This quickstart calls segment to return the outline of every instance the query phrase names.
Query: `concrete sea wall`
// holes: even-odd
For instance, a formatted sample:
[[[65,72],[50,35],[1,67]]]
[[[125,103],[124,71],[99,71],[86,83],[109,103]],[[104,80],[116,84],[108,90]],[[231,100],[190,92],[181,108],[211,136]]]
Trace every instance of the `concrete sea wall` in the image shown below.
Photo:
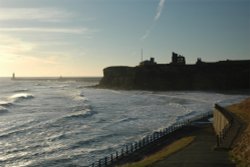
[[[216,134],[217,140],[217,148],[228,149],[232,149],[236,139],[243,127],[243,123],[232,113],[225,108],[216,104],[215,105],[213,115],[213,126]]]
[[[223,133],[224,129],[228,128],[229,124],[230,126],[229,122],[230,123],[228,118],[218,109],[216,108],[218,107],[215,107],[213,113],[213,125],[216,135],[221,135]]]

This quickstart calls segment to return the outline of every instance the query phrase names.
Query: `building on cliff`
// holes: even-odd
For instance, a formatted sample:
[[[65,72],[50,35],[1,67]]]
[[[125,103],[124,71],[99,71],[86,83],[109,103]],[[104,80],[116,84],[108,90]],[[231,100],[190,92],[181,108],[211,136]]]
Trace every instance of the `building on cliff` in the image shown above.
[[[139,66],[145,66],[152,65],[150,66],[155,65],[158,63],[156,63],[154,58],[152,57],[151,56],[150,60],[147,60],[140,62]]]
[[[186,65],[185,57],[174,52],[172,52],[172,62],[169,64],[174,65]],[[150,60],[146,60],[139,63],[139,66],[153,66],[160,65],[158,66],[163,65],[168,65],[166,64],[156,64],[158,63],[154,61],[156,60],[152,57],[151,56]]]
[[[178,53],[172,52],[172,60],[171,64],[176,65],[185,65],[186,64],[185,59],[185,57],[181,55],[176,54]]]

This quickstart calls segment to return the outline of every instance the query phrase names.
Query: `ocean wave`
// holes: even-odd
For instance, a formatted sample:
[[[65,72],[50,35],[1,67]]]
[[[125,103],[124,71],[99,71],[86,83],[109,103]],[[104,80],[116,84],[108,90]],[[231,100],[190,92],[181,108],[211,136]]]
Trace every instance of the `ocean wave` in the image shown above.
[[[9,138],[13,136],[17,136],[21,134],[24,134],[26,130],[27,129],[22,129],[18,130],[12,131],[5,133],[4,133],[0,135],[0,139],[7,138]]]
[[[168,105],[171,106],[172,106],[176,108],[184,108],[184,106],[182,104],[174,102],[169,102]]]
[[[80,93],[80,95],[77,95],[73,98],[78,101],[78,100],[81,101],[88,101],[88,100],[84,95],[83,93]]]
[[[0,101],[0,108],[1,106],[4,107],[8,107],[13,105],[13,103],[9,101]]]
[[[79,140],[71,144],[69,147],[70,150],[74,149],[85,148],[86,146],[91,147],[91,145],[98,145],[100,144],[101,146],[103,141],[105,141],[108,143],[103,144],[103,146],[97,147],[95,149],[91,150],[91,152],[96,151],[94,152],[99,151],[101,151],[106,149],[110,147],[109,145],[115,146],[115,144],[111,142],[114,138],[115,137],[121,136],[119,134],[115,134],[111,133],[113,134],[108,134],[98,135],[94,136],[94,137],[83,140]]]
[[[82,148],[84,146],[88,146],[92,144],[97,142],[97,138],[94,138],[86,140],[78,141],[70,146],[69,147],[70,150],[75,149]]]
[[[49,141],[52,142],[60,140],[63,140],[67,138],[67,135],[63,133],[61,134],[55,135],[48,138]]]
[[[35,97],[31,94],[25,93],[17,93],[19,94],[15,94],[8,98],[14,101],[15,102],[27,99],[31,99]]]
[[[39,161],[36,161],[26,167],[35,167],[39,166],[44,167],[51,166],[55,167],[70,166],[80,166],[78,165],[74,165],[74,162],[71,162],[71,157],[73,156],[59,155],[61,156],[49,158],[43,159]]]
[[[66,88],[70,86],[69,84],[61,84],[57,85],[49,86],[49,88],[56,89],[54,88],[59,88],[60,89],[61,88],[62,89]]]
[[[10,149],[5,151],[5,154],[22,153],[21,152],[33,151],[37,149],[42,149],[40,148],[48,147],[48,144],[44,143],[40,142],[42,143],[36,143],[29,145],[25,147],[18,147]]]
[[[8,109],[4,107],[0,106],[0,114],[7,112],[8,112]]]
[[[98,158],[99,157],[102,157],[113,151],[114,152],[115,151],[113,147],[109,146],[100,146],[100,147],[93,149],[95,148],[88,148],[76,147],[77,150],[78,151],[74,152],[68,150],[64,153],[56,154],[52,156],[48,157],[45,158],[47,159],[40,159],[32,164],[27,166],[27,167],[44,166],[62,167],[63,166],[84,166],[90,163],[91,163],[91,158],[89,155],[90,153],[96,155],[94,154],[99,154]],[[70,153],[70,157],[69,155]]]
[[[41,143],[43,144],[38,143],[40,144],[32,144],[28,146],[23,147],[19,147],[7,150],[4,151],[1,158],[0,165],[1,167],[1,162],[4,164],[12,166],[29,166],[33,160],[31,160],[36,158],[36,159],[44,154],[44,153],[37,150],[42,150],[48,146],[49,145]]]
[[[12,135],[20,134],[24,132],[28,132],[33,128],[35,128],[30,126],[33,125],[35,123],[37,123],[37,121],[29,120],[31,121],[27,121],[21,124],[16,124],[9,126],[4,129],[1,129],[0,134],[0,138],[10,137],[11,136],[12,138]]]
[[[89,109],[84,109],[86,110],[80,110],[82,111],[75,112],[69,115],[67,115],[63,118],[66,119],[72,119],[85,118],[89,117],[97,113],[95,112],[94,111]]]
[[[85,104],[76,105],[71,107],[70,110],[73,112],[81,112],[87,110],[91,110],[91,108],[89,104],[87,104],[83,103]]]
[[[196,114],[197,116],[197,111],[193,111],[184,115],[178,116],[176,120],[176,123],[180,122],[178,121],[186,120],[186,119],[194,117]]]
[[[31,132],[35,127],[36,129],[36,127],[32,125],[38,122],[36,121],[29,121],[23,124],[20,124],[16,126],[10,127],[9,129],[3,130],[0,134],[0,139],[3,138],[15,138],[16,136],[20,136],[24,134],[27,134],[27,132]]]
[[[81,97],[85,97],[84,93],[82,91],[80,94]]]
[[[133,121],[137,121],[139,119],[137,118],[129,117],[131,118],[124,118],[119,120],[115,122],[114,122],[112,126],[115,124],[126,123]]]
[[[75,88],[80,89],[82,89],[86,87],[84,86],[78,86]]]
[[[13,91],[14,93],[25,92],[30,91],[27,89],[18,89]]]

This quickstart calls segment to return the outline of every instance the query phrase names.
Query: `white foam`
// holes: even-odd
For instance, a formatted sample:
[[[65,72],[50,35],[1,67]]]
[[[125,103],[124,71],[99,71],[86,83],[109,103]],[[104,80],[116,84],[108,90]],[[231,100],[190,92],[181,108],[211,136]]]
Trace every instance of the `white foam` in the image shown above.
[[[96,113],[94,112],[93,111],[89,109],[85,109],[85,110],[78,111],[71,114],[65,116],[65,118],[86,118],[93,115],[94,114]]]
[[[8,98],[10,99],[14,101],[14,102],[24,99],[31,99],[35,97],[31,94],[25,93],[17,93],[19,94],[15,94]]]
[[[11,106],[13,103],[9,101],[0,101],[0,106],[5,107]]]

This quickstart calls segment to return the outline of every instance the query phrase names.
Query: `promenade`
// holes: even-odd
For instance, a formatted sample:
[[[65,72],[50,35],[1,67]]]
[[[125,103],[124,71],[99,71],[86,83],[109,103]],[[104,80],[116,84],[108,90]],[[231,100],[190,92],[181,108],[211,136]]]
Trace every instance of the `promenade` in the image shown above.
[[[98,161],[97,166],[93,162],[92,167],[102,167],[103,162],[105,162],[104,167],[173,167],[233,167],[237,165],[245,166],[249,166],[249,129],[249,115],[250,101],[249,98],[244,101],[226,108],[215,105],[213,121],[209,119],[212,116],[208,113],[191,120],[185,121],[166,129],[164,129],[135,143],[135,145],[131,145],[134,150],[129,152],[128,146],[124,155],[124,149],[121,150],[121,154],[119,156],[117,151],[117,157],[111,156],[113,163],[109,162],[107,157]],[[238,144],[234,144],[236,141]],[[215,113],[220,112],[221,114]],[[233,149],[230,153],[228,152]]]
[[[219,150],[215,151],[214,148],[216,144],[216,139],[211,124],[206,123],[202,125],[200,123],[199,126],[195,125],[195,130],[193,130],[191,134],[187,134],[189,135],[196,136],[195,140],[189,145],[181,150],[171,155],[163,160],[151,165],[151,167],[173,167],[171,166],[178,167],[231,167],[235,166],[229,159],[228,153],[227,151]]]

